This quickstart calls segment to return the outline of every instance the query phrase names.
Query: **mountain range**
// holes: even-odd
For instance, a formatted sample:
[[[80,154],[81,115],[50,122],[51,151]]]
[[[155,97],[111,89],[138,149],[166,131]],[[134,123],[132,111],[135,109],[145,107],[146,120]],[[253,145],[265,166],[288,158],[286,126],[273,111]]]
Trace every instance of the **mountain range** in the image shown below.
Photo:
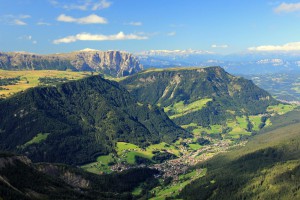
[[[160,68],[173,67],[180,66],[178,67],[187,66],[221,66],[230,73],[235,74],[261,74],[270,73],[293,72],[300,72],[300,58],[299,53],[286,53],[272,52],[268,53],[258,52],[249,52],[245,53],[224,55],[206,51],[186,50],[153,50],[137,53],[135,54],[139,59],[142,64],[147,68],[152,67]]]
[[[85,49],[83,50],[69,53],[65,53],[48,55],[41,55],[23,52],[0,53],[0,69],[13,70],[40,70],[44,69],[53,70],[61,70],[84,71],[94,71],[103,73],[112,76],[116,77],[120,77],[130,75],[138,72],[144,68],[139,62],[132,54],[124,52],[116,51],[101,51],[90,49]]]

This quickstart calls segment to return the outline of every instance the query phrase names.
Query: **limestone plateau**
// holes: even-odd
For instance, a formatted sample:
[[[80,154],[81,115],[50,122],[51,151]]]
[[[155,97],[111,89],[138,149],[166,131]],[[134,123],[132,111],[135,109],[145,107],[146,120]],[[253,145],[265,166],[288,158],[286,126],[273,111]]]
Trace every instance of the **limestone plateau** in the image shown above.
[[[68,53],[45,55],[41,55],[23,52],[16,52],[6,53],[0,52],[0,69],[11,70],[62,70],[85,71],[91,71],[100,72],[111,76],[118,77],[126,76],[134,74],[142,70],[143,68],[138,59],[131,54],[126,52],[116,51],[102,51],[87,49],[84,50]]]

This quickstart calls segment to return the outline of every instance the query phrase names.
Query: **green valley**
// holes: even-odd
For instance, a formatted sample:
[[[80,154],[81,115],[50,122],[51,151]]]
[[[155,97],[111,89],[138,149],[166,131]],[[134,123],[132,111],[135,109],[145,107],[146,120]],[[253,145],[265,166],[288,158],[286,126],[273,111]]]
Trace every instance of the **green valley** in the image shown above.
[[[80,167],[80,174],[89,172],[96,176],[105,177],[101,184],[116,182],[109,178],[145,169],[154,170],[146,178],[123,190],[115,190],[119,199],[159,199],[174,198],[193,199],[194,190],[208,188],[203,197],[214,194],[215,186],[222,187],[226,179],[219,178],[219,173],[228,176],[234,171],[223,171],[217,167],[224,164],[236,169],[235,159],[239,164],[242,157],[265,148],[268,155],[278,150],[268,150],[274,144],[268,142],[268,148],[259,142],[267,139],[284,143],[279,136],[283,131],[281,127],[291,127],[291,134],[295,135],[295,126],[299,113],[297,106],[281,103],[272,98],[268,93],[255,86],[252,82],[239,77],[234,77],[218,67],[185,69],[149,70],[125,78],[117,79],[112,77],[108,80],[99,75],[94,76],[90,73],[76,72],[40,71],[36,74],[32,71],[26,74],[14,76],[12,72],[4,71],[6,87],[17,87],[25,77],[32,83],[31,88],[25,89],[0,101],[1,117],[4,121],[0,125],[0,146],[1,150],[24,154],[35,162],[43,162],[71,164]],[[298,163],[288,159],[285,163],[275,165],[254,176],[249,176],[249,187],[243,187],[243,194],[247,194],[250,189],[256,188],[261,177],[270,174],[272,170],[277,171],[283,170],[286,166],[296,170]],[[45,165],[39,168],[44,173],[55,171],[56,177],[59,170],[56,165],[50,167]],[[112,194],[89,188],[94,194],[110,196]],[[116,179],[125,185],[128,176]],[[65,195],[79,195],[71,188]],[[269,185],[274,181],[271,177],[264,184]],[[88,191],[82,198],[90,198]],[[276,131],[273,140],[269,135]],[[2,191],[11,191],[8,187]],[[91,178],[91,183],[98,178]],[[64,180],[58,183],[65,185]],[[282,150],[288,153],[288,148]],[[235,187],[228,190],[234,191]]]

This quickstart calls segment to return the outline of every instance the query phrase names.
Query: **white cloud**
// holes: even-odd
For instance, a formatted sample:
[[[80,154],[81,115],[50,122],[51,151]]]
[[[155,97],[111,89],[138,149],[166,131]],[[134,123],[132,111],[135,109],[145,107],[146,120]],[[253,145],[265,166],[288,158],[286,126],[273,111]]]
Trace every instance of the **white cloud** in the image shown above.
[[[137,26],[142,26],[142,22],[128,22],[130,23],[126,23],[126,25]]]
[[[27,25],[27,23],[19,19],[14,19],[13,22],[15,25],[23,26]]]
[[[57,17],[58,22],[59,21],[71,23],[86,24],[106,24],[107,22],[108,21],[104,18],[94,14],[90,15],[86,17],[80,18],[75,18],[70,16],[64,15],[66,14],[61,14],[61,15]]]
[[[111,2],[104,0],[100,0],[99,2],[95,3],[94,4],[92,8],[92,10],[98,10],[108,8],[111,6]]]
[[[38,21],[37,25],[42,26],[51,26],[51,24],[46,22],[41,22],[43,21],[39,22]]]
[[[175,36],[176,34],[176,32],[175,31],[167,33],[168,36]]]
[[[265,45],[261,46],[253,47],[248,48],[248,50],[253,51],[300,51],[300,42],[292,42],[294,43],[289,43],[281,45]]]
[[[135,34],[129,34],[127,35],[122,32],[117,33],[119,34],[109,35],[95,34],[85,33],[81,33],[73,36],[69,36],[59,39],[53,41],[54,44],[66,43],[70,43],[78,41],[104,41],[123,40],[144,40],[149,38],[146,36],[139,35]]]
[[[67,10],[84,10],[82,11],[87,10],[88,10],[88,4],[80,5],[70,4],[72,5],[63,5],[63,8]]]
[[[0,16],[0,22],[2,22],[6,24],[13,25],[23,26],[27,25],[26,21],[24,20],[32,17],[29,15],[2,15],[4,16]]]
[[[31,18],[31,16],[29,15],[21,15],[19,16],[22,20],[23,19]]]
[[[218,45],[214,44],[210,46],[213,48],[228,48],[229,46],[225,44],[221,45]]]
[[[52,5],[68,10],[85,10],[83,11],[90,10],[96,10],[105,9],[110,7],[112,3],[106,0],[73,0],[74,3],[66,4],[67,3],[62,3],[56,0],[49,0]]]
[[[300,11],[300,3],[285,3],[285,2],[281,4],[274,9],[275,12],[277,13],[281,13],[285,12],[287,13]]]
[[[32,40],[32,36],[30,35],[25,35],[20,37],[17,39],[26,40]]]

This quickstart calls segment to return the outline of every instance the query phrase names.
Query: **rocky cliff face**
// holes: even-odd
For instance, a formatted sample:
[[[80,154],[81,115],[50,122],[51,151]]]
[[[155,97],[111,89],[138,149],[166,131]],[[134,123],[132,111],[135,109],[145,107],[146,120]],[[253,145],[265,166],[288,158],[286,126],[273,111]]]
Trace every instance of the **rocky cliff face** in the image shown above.
[[[131,75],[138,72],[142,70],[142,66],[139,62],[132,54],[124,52],[116,51],[106,51],[88,50],[79,51],[70,53],[47,55],[39,55],[27,53],[0,53],[0,68],[8,70],[40,70],[45,69],[64,70],[69,69],[77,71],[95,71],[104,73],[113,76],[119,77],[124,76]]]

